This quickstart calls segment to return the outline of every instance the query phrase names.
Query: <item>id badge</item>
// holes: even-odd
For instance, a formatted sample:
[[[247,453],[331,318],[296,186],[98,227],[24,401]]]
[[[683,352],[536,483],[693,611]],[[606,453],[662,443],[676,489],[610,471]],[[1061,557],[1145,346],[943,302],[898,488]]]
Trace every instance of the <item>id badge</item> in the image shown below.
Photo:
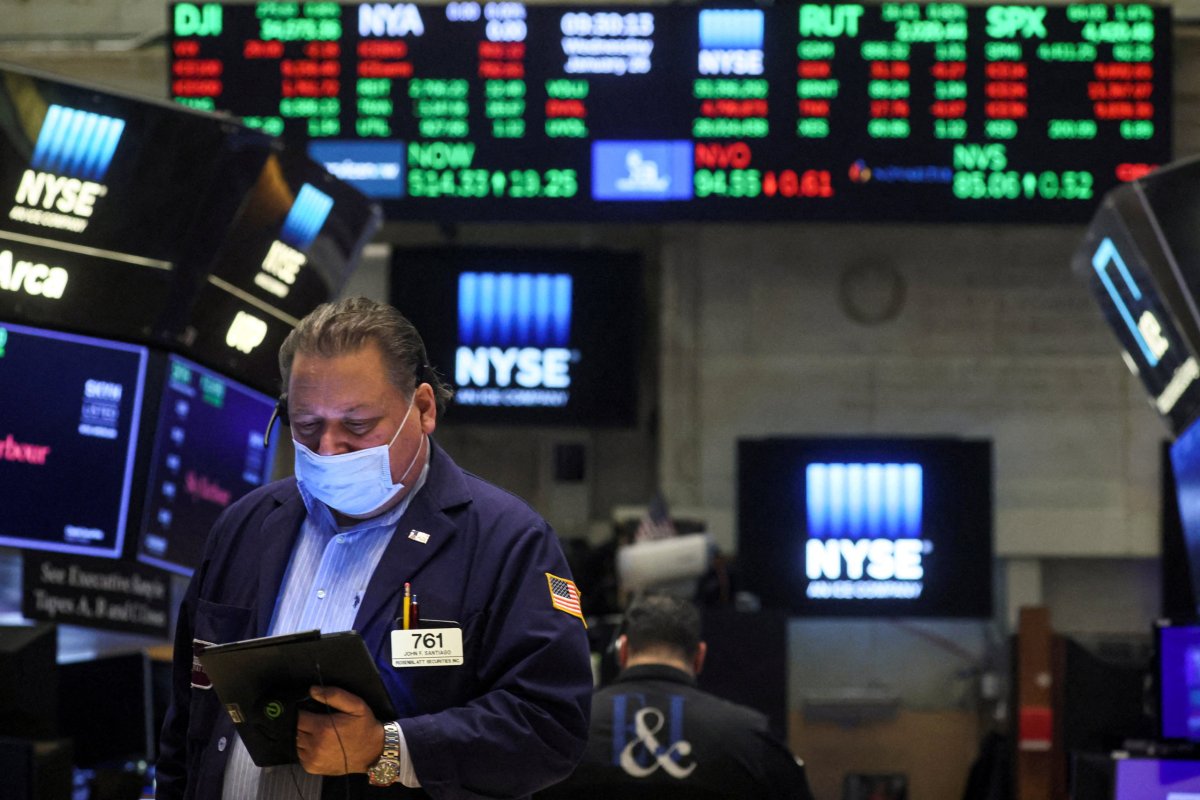
[[[429,628],[402,630],[393,630],[391,634],[392,656],[392,666],[396,668],[442,666],[455,666],[464,664],[462,636],[461,628],[449,627],[447,628]]]

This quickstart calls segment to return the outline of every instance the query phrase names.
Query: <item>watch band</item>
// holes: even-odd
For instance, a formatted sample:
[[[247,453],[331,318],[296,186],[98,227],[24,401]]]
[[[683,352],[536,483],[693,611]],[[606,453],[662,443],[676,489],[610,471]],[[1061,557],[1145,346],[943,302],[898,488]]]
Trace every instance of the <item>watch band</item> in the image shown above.
[[[366,770],[371,785],[383,787],[392,785],[398,780],[400,773],[400,763],[399,759],[401,743],[401,730],[398,721],[383,722],[384,738],[383,749],[380,758]]]
[[[398,721],[388,721],[383,724],[384,734],[384,742],[382,756],[387,757],[398,758],[399,756],[401,737],[401,730]]]

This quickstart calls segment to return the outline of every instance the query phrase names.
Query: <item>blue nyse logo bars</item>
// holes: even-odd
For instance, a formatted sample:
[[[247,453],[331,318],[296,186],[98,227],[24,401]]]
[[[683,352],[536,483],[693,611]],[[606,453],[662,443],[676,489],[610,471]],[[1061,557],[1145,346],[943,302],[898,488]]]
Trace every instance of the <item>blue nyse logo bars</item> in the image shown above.
[[[30,165],[35,169],[101,182],[107,173],[126,123],[121,119],[51,104],[41,129]]]

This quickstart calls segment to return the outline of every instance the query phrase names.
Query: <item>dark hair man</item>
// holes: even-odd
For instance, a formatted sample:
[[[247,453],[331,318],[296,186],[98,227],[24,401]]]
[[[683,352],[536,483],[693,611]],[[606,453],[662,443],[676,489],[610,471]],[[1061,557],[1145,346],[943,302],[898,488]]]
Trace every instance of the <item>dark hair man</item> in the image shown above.
[[[594,694],[588,746],[583,759],[570,779],[537,796],[541,798],[671,798],[745,800],[812,800],[803,766],[769,731],[766,716],[752,709],[723,700],[697,688],[695,676],[701,671],[707,654],[698,611],[692,602],[661,592],[636,598],[627,608],[617,642],[617,656],[622,670],[612,684]],[[747,680],[753,680],[753,667],[748,663]]]
[[[584,748],[592,677],[577,593],[555,535],[545,521],[519,499],[460,469],[431,439],[441,405],[450,395],[427,363],[421,338],[409,321],[388,305],[357,298],[320,306],[301,321],[283,344],[279,359],[295,453],[295,476],[257,489],[227,509],[215,525],[181,607],[176,631],[172,704],[164,724],[157,773],[157,798],[255,800],[373,797],[420,798],[523,797],[569,773]],[[312,697],[334,708],[334,713],[299,712],[296,736],[300,765],[259,768],[253,763],[194,655],[208,645],[317,628],[324,631],[357,630],[368,644],[400,719],[377,720],[361,698],[339,687],[313,688]],[[393,668],[391,634],[404,614],[406,584],[420,597],[421,618],[448,621],[462,630],[461,665]]]

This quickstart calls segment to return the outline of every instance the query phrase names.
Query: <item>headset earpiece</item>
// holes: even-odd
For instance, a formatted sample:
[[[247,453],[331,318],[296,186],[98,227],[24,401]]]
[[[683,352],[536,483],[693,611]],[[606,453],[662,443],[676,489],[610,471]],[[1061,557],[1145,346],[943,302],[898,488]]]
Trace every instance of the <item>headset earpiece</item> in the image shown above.
[[[288,394],[284,391],[276,401],[274,414],[275,413],[282,424],[290,427],[290,422],[288,414]]]
[[[267,425],[264,438],[264,442],[269,443],[271,434],[276,420],[279,420],[285,426],[290,426],[287,403],[288,396],[286,392],[279,396]]]

